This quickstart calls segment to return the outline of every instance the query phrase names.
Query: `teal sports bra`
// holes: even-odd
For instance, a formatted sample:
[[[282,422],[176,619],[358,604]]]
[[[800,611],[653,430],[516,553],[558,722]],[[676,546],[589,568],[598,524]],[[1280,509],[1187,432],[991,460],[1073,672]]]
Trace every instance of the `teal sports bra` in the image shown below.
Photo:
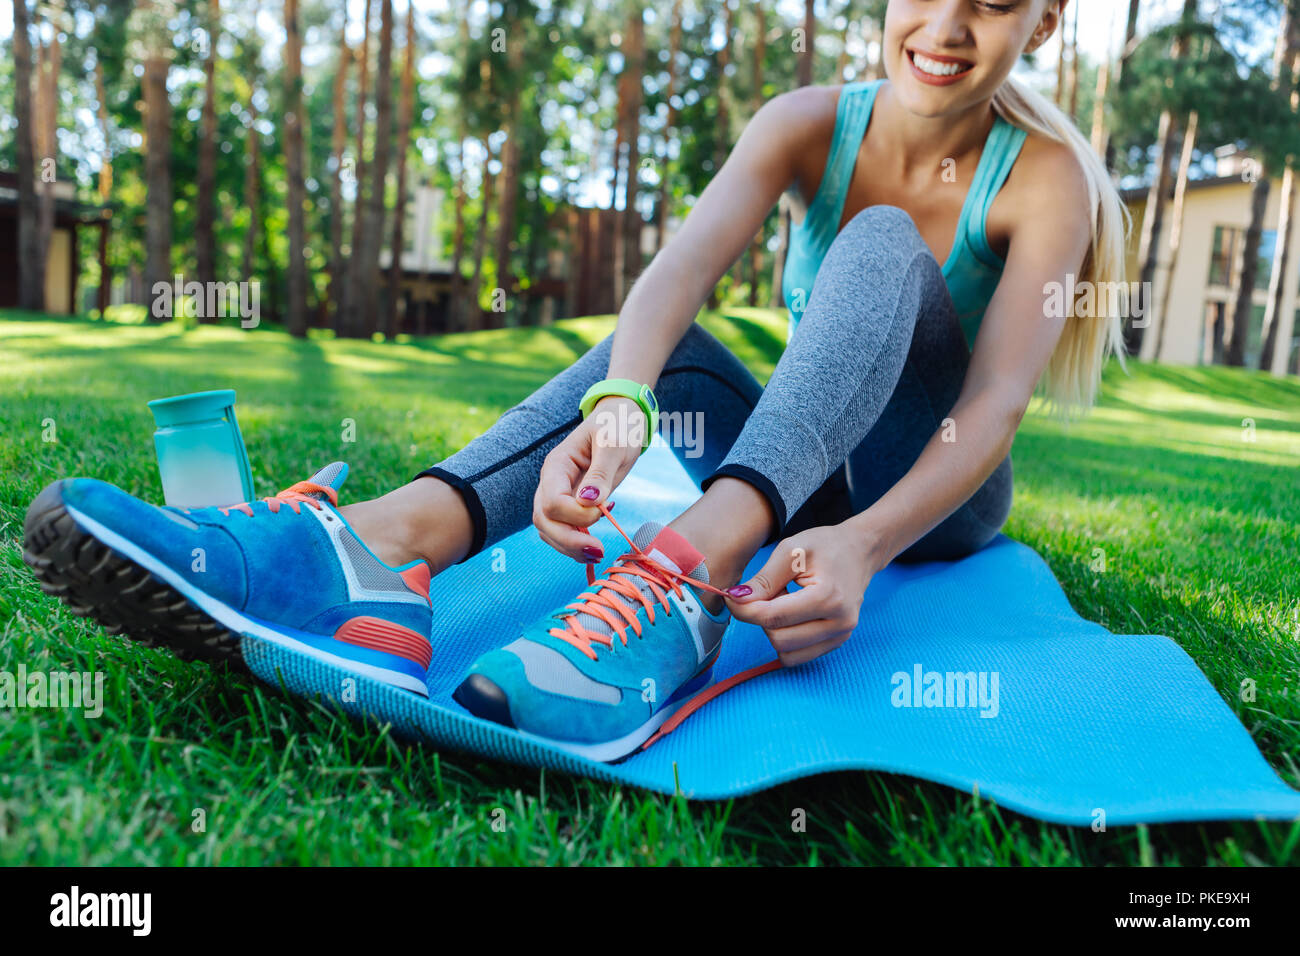
[[[837,232],[861,144],[868,128],[873,103],[882,80],[844,84],[838,103],[836,123],[824,176],[802,222],[795,226],[792,221],[782,285],[783,296],[790,313],[789,332],[792,336],[812,289],[816,273]],[[1006,264],[989,246],[986,233],[986,220],[989,208],[1002,187],[1026,140],[1026,132],[997,115],[982,151],[975,176],[969,188],[957,226],[954,245],[942,272],[968,345],[973,349],[976,333]]]

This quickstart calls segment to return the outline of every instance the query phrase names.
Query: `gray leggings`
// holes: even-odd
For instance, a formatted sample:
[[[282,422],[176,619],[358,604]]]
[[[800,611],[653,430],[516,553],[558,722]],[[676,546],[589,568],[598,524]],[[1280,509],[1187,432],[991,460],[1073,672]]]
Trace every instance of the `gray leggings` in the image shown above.
[[[703,413],[700,441],[688,457],[678,442],[671,444],[689,475],[704,488],[723,474],[749,482],[769,500],[777,519],[772,542],[811,527],[838,523],[872,505],[908,471],[956,402],[971,357],[939,266],[905,211],[876,205],[863,210],[837,235],[820,267],[804,314],[764,389],[733,353],[694,323],[671,354],[655,387],[662,415]],[[591,385],[607,376],[612,335],[505,414],[484,434],[421,476],[436,476],[461,491],[474,523],[473,554],[530,525],[536,483],[545,456],[579,423],[578,400]],[[973,553],[996,536],[1010,511],[1013,480],[1009,454],[969,500],[899,556],[901,561],[952,560]]]

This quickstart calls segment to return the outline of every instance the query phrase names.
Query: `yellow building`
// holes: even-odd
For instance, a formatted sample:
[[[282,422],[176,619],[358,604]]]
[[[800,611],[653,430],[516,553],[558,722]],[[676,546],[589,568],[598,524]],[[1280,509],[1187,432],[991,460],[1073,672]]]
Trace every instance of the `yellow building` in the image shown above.
[[[80,311],[78,283],[81,271],[81,256],[92,250],[85,235],[86,227],[94,228],[97,239],[101,277],[109,275],[105,259],[109,208],[77,202],[74,181],[69,178],[56,181],[52,189],[55,200],[54,218],[47,255],[45,281],[44,311],[55,314],[72,314]],[[19,300],[18,277],[18,176],[12,171],[0,170],[0,270],[0,308],[17,306]],[[98,304],[101,309],[107,305],[108,284],[101,282]]]
[[[1220,151],[1216,177],[1190,181],[1186,190],[1180,247],[1171,278],[1169,236],[1173,223],[1173,201],[1166,207],[1152,293],[1152,323],[1145,333],[1139,358],[1186,365],[1213,364],[1213,331],[1217,316],[1223,328],[1230,321],[1245,234],[1250,222],[1251,195],[1254,185],[1250,164],[1232,151]],[[1300,287],[1300,204],[1298,200],[1291,221],[1291,244],[1271,371],[1275,375],[1300,374],[1300,323],[1296,317]],[[1262,345],[1261,333],[1277,238],[1281,177],[1272,181],[1265,217],[1245,355],[1246,368],[1257,368]],[[1133,219],[1128,258],[1129,279],[1136,282],[1139,276],[1138,249],[1148,190],[1144,187],[1124,191],[1123,195]],[[1162,319],[1160,306],[1167,298],[1168,307]],[[1162,336],[1158,325],[1166,323]]]

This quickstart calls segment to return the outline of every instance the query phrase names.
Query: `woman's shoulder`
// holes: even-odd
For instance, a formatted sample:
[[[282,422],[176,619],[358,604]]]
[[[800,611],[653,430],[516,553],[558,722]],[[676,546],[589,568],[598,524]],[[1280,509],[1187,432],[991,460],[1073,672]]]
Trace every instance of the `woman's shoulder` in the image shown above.
[[[833,129],[836,119],[838,101],[845,84],[835,85],[807,85],[784,91],[765,103],[761,109],[778,115],[795,130]]]
[[[1076,184],[1086,183],[1083,168],[1072,147],[1068,144],[1032,131],[1026,131],[1025,140],[1011,174],[1024,181],[1041,184],[1054,181]]]
[[[1021,150],[989,212],[988,230],[991,238],[995,233],[1008,239],[1014,234],[1016,225],[1031,217],[1066,215],[1076,212],[1088,217],[1088,181],[1083,166],[1070,145],[1028,130]]]
[[[856,84],[808,85],[785,91],[765,103],[760,111],[768,114],[770,135],[781,136],[790,153],[795,168],[794,197],[798,205],[807,205],[816,193],[829,158],[837,120],[840,98],[843,92]]]

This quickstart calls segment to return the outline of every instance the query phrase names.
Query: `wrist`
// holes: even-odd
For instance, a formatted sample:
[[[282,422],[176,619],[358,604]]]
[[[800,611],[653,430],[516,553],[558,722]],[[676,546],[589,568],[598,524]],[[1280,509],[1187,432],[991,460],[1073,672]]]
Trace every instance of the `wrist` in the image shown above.
[[[611,397],[625,398],[634,404],[640,413],[628,416],[625,405],[613,406],[611,410],[617,413],[615,418],[606,420],[602,426],[602,431],[612,426],[617,429],[617,437],[610,441],[607,436],[606,444],[626,445],[635,437],[640,437],[642,451],[648,448],[657,426],[658,410],[657,400],[650,386],[630,379],[608,378],[593,384],[579,401],[579,409],[584,418],[589,417],[600,402]]]
[[[867,518],[868,510],[841,522],[840,527],[848,539],[857,550],[872,577],[891,562],[895,555],[891,552],[887,535],[875,522]]]
[[[592,406],[587,418],[595,429],[594,443],[604,447],[614,447],[631,449],[639,456],[646,444],[646,431],[648,424],[644,410],[635,400],[622,396],[610,395],[601,398]]]

